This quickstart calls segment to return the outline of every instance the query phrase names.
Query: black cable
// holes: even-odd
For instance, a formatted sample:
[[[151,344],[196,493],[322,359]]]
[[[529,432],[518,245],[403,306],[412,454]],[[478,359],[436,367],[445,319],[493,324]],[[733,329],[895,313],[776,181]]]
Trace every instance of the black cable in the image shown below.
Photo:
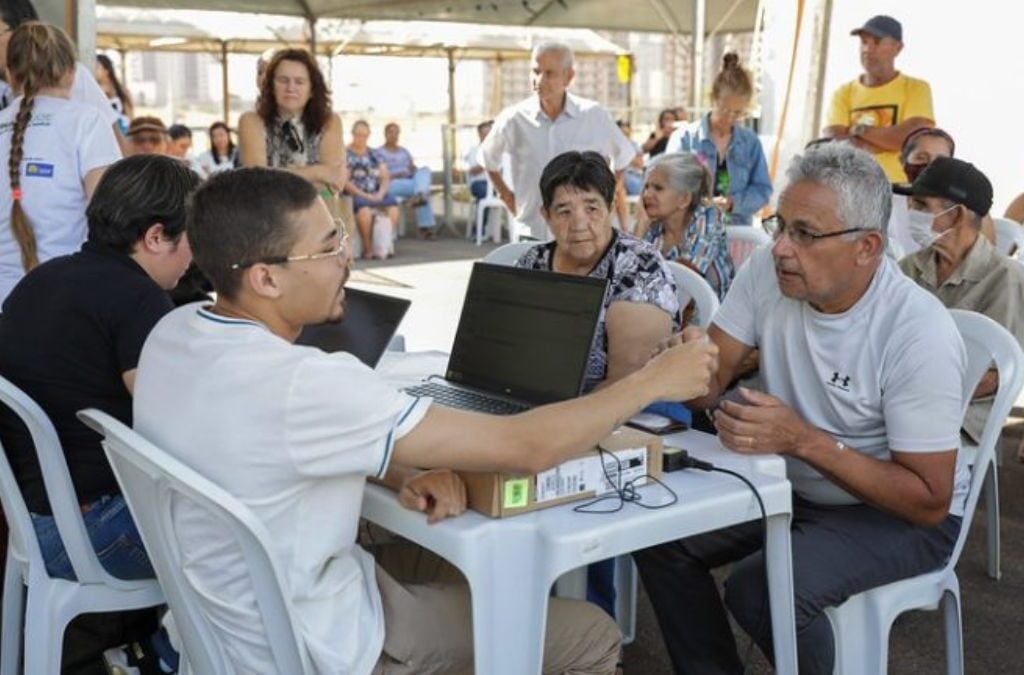
[[[622,484],[622,462],[617,455],[598,445],[597,448],[604,476],[607,482],[612,488],[612,492],[596,497],[589,501],[574,507],[573,511],[580,513],[601,514],[615,513],[621,511],[627,503],[632,503],[642,508],[653,510],[667,507],[678,503],[678,495],[661,480],[649,474],[645,474]],[[671,500],[666,503],[653,505],[644,504],[642,495],[636,491],[636,483],[645,479],[659,485],[669,493]],[[615,480],[608,472],[608,466],[604,460],[606,454],[615,460],[617,467],[617,471]],[[593,506],[611,499],[619,499],[613,508],[594,509]]]
[[[762,499],[756,487],[744,476],[734,471],[717,467],[711,463],[688,456],[682,459],[682,468],[691,468],[709,472],[718,472],[737,478],[747,486],[753,494],[759,506],[762,524],[762,552],[766,551],[767,543],[767,521],[766,510]],[[750,641],[743,659],[743,674],[748,671],[750,658],[755,641],[755,636],[761,634],[767,612],[768,588],[767,559],[764,564],[765,582],[765,589],[754,634],[750,636]]]

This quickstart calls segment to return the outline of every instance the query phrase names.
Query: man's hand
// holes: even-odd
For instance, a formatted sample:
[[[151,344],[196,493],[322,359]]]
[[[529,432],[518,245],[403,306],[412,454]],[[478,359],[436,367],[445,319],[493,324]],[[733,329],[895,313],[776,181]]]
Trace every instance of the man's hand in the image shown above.
[[[435,469],[414,474],[403,482],[398,494],[399,501],[405,508],[427,513],[429,523],[434,523],[451,516],[458,516],[467,509],[465,483],[458,475],[448,469]]]
[[[741,387],[739,391],[749,405],[724,400],[715,413],[715,425],[719,432],[719,439],[726,448],[745,454],[762,454],[773,453],[793,455],[814,430],[791,409],[778,399],[762,392]]]
[[[667,349],[648,362],[644,369],[651,369],[664,391],[657,399],[673,401],[682,401],[700,397],[708,394],[712,376],[717,368],[718,347],[713,343],[703,339],[691,339],[687,341],[685,330],[682,343]]]

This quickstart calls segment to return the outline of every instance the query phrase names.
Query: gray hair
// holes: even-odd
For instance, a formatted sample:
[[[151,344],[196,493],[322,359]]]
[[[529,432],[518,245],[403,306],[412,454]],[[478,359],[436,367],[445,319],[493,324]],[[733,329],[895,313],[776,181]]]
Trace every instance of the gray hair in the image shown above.
[[[669,188],[677,192],[688,194],[692,197],[690,211],[694,210],[710,197],[712,189],[711,177],[708,171],[699,161],[695,155],[689,152],[667,152],[654,157],[648,164],[645,174],[645,179],[655,169],[661,169],[664,173]]]
[[[531,60],[535,61],[542,55],[550,53],[555,53],[561,56],[562,65],[564,69],[569,69],[573,68],[574,62],[574,56],[571,47],[564,43],[552,41],[543,41],[534,46],[531,53]]]
[[[786,172],[790,183],[809,182],[825,186],[833,191],[837,199],[837,217],[846,228],[862,228],[881,232],[884,246],[889,242],[887,230],[891,211],[892,187],[880,165],[870,154],[843,142],[834,142],[815,146],[804,154],[794,157]]]

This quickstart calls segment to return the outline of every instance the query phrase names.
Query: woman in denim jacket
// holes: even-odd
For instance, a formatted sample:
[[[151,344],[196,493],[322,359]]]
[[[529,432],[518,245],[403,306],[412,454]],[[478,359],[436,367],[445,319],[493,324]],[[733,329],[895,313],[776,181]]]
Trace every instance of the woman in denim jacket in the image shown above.
[[[760,141],[752,131],[736,123],[746,116],[753,93],[753,86],[749,75],[739,64],[737,54],[729,52],[724,56],[722,69],[714,81],[712,89],[713,109],[696,121],[675,131],[670,138],[667,147],[668,152],[692,152],[711,174],[713,181],[713,204],[723,213],[723,221],[728,224],[750,224],[753,215],[768,203],[772,189],[766,161]]]

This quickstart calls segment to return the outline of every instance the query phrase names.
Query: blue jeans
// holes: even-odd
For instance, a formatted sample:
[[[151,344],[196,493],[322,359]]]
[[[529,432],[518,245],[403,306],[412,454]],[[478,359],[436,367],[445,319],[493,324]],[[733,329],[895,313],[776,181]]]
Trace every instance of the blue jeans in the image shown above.
[[[108,573],[115,577],[128,580],[154,578],[155,574],[125,500],[122,495],[112,496],[107,495],[85,506],[83,517],[88,535],[99,560]],[[76,579],[53,516],[30,514],[40,546],[47,572],[53,578]]]
[[[435,227],[435,218],[429,203],[431,180],[431,170],[426,167],[418,167],[413,176],[408,178],[391,178],[387,195],[400,200],[409,198],[419,194],[427,198],[427,203],[416,208],[417,225],[421,230]]]
[[[482,200],[488,195],[488,184],[486,180],[478,180],[469,183],[470,192],[475,200]]]
[[[626,191],[628,196],[632,196],[639,195],[642,191],[644,183],[644,173],[635,173],[627,170],[624,175],[624,180]]]

